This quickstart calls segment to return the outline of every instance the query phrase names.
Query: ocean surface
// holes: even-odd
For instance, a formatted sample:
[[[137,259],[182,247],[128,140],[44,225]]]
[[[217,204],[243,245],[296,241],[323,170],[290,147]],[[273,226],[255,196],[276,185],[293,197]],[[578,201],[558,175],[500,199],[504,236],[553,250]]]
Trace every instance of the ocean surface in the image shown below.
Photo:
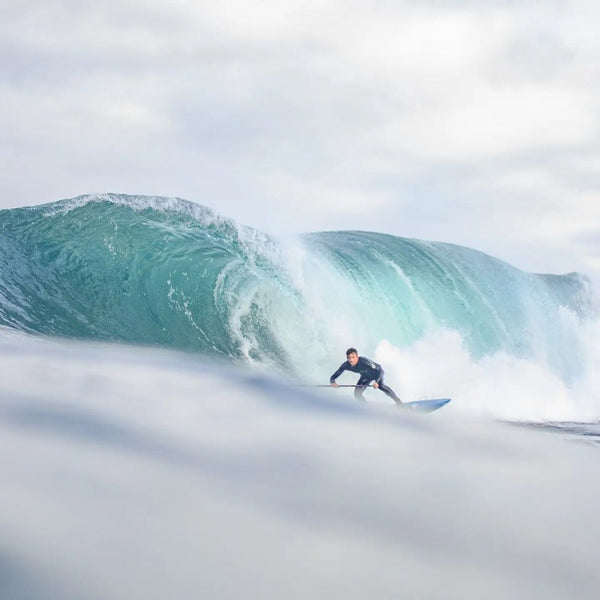
[[[81,197],[45,205],[0,211],[0,412],[0,583],[6,598],[326,598],[595,598],[600,585],[597,517],[600,403],[597,293],[583,274],[531,274],[468,247],[355,231],[316,232],[282,240],[241,225],[205,207],[179,199],[107,194]],[[318,388],[343,361],[348,346],[384,365],[386,381],[404,401],[450,396],[453,402],[436,413],[421,416],[399,409],[382,393],[368,389],[365,404],[355,404],[351,389]],[[346,372],[338,382],[352,385],[357,377]]]

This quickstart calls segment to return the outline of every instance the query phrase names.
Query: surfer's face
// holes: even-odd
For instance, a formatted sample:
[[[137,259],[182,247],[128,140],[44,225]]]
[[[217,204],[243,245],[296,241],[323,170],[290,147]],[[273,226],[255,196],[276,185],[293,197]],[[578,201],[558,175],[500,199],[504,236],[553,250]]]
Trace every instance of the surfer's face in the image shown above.
[[[357,364],[358,360],[358,356],[356,353],[352,353],[348,355],[347,356],[348,363],[352,366],[354,366]]]

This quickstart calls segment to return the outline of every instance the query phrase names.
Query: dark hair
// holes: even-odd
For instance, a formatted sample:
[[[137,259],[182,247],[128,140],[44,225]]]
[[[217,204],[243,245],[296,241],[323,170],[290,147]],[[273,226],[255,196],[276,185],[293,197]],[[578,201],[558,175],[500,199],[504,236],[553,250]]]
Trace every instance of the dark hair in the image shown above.
[[[351,354],[356,354],[358,357],[358,353],[356,349],[351,347],[346,351],[346,355],[347,357]]]

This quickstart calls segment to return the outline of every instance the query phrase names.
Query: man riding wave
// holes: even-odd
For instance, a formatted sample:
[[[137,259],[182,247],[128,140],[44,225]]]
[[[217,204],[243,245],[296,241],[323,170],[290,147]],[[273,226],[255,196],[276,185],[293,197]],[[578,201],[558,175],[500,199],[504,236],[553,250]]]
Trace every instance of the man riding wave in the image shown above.
[[[365,357],[360,357],[355,348],[349,348],[346,352],[347,359],[330,378],[330,385],[333,387],[339,387],[335,380],[339,377],[342,372],[346,370],[361,374],[354,391],[355,398],[364,402],[363,392],[370,383],[373,382],[373,387],[382,391],[396,402],[396,404],[402,404],[401,400],[389,386],[385,385],[383,380],[384,372],[381,365]]]

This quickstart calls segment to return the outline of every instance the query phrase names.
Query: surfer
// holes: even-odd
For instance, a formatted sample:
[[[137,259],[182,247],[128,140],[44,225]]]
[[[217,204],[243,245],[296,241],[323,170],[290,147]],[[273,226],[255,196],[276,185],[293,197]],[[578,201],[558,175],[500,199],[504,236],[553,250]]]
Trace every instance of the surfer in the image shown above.
[[[330,378],[330,385],[333,387],[339,387],[335,381],[343,371],[347,370],[361,374],[355,388],[354,393],[356,399],[364,401],[363,393],[370,382],[373,382],[373,387],[382,391],[394,400],[399,405],[403,403],[400,399],[389,386],[385,385],[383,381],[384,372],[381,366],[367,358],[359,356],[356,348],[349,348],[346,352],[347,359]]]

